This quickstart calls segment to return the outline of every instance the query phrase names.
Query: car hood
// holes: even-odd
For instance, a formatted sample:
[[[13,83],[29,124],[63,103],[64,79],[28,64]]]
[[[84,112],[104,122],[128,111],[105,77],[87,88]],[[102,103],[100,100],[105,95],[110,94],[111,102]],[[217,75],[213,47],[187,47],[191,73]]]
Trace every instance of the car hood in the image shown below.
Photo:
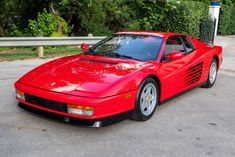
[[[66,57],[59,59],[55,60],[44,64],[36,68],[29,72],[25,75],[19,80],[22,83],[38,88],[51,91],[69,94],[73,95],[82,96],[98,95],[109,88],[119,80],[127,75],[129,75],[135,71],[139,69],[145,65],[143,62],[126,60],[126,61],[116,59],[93,56],[85,55],[77,55],[75,56]]]

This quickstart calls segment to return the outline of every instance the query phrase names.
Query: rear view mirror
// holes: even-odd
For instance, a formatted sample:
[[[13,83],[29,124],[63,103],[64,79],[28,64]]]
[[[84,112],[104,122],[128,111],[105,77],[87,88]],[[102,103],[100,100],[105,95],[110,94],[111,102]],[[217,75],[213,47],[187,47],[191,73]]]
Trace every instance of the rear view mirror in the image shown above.
[[[183,55],[183,52],[177,51],[172,51],[172,52],[164,57],[167,59],[178,59],[182,57],[183,57],[184,53]]]
[[[81,44],[81,49],[86,52],[87,51],[89,50],[89,46],[84,43]]]

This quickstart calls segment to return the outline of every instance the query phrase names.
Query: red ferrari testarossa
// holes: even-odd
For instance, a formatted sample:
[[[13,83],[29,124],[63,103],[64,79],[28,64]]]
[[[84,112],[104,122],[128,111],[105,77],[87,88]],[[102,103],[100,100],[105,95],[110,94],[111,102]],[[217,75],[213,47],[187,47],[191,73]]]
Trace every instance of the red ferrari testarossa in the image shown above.
[[[84,50],[84,53],[67,57],[59,58],[39,66],[26,74],[15,83],[17,101],[21,104],[56,114],[85,121],[95,127],[102,126],[116,120],[120,120],[122,117],[129,118],[140,121],[148,120],[154,113],[158,105],[183,92],[197,86],[212,87],[216,80],[217,72],[222,62],[222,47],[218,46],[210,46],[187,35],[174,33],[153,32],[145,31],[129,31],[125,32],[118,32],[90,47],[84,44],[80,47]]]

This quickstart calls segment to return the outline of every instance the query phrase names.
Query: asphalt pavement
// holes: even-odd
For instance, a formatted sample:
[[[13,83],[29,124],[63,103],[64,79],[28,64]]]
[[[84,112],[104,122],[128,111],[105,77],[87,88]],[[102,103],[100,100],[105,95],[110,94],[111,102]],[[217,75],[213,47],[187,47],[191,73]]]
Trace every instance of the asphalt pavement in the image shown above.
[[[219,37],[215,40],[217,44],[223,45],[224,51],[224,61],[218,76],[216,83],[213,88],[208,89],[202,88],[197,88],[171,101],[160,106],[159,110],[149,121],[143,122],[139,122],[128,120],[103,128],[88,128],[43,117],[21,109],[17,105],[15,98],[13,85],[16,80],[25,73],[36,66],[48,61],[40,59],[9,62],[0,62],[0,157],[64,157],[76,156],[79,157],[235,157],[235,36],[229,37]]]

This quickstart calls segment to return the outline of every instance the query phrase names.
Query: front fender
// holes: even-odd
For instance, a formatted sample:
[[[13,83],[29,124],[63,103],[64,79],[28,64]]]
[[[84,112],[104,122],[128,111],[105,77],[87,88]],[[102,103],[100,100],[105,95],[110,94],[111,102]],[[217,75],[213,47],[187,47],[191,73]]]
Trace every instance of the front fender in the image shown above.
[[[155,71],[159,68],[157,67],[159,66],[151,64],[146,67],[143,68],[131,73],[117,81],[112,85],[111,85],[109,89],[100,94],[99,98],[100,97],[103,97],[112,96],[120,94],[127,93],[131,91],[136,91],[138,90],[141,83],[145,78],[151,75],[153,75],[159,78],[154,71]]]

